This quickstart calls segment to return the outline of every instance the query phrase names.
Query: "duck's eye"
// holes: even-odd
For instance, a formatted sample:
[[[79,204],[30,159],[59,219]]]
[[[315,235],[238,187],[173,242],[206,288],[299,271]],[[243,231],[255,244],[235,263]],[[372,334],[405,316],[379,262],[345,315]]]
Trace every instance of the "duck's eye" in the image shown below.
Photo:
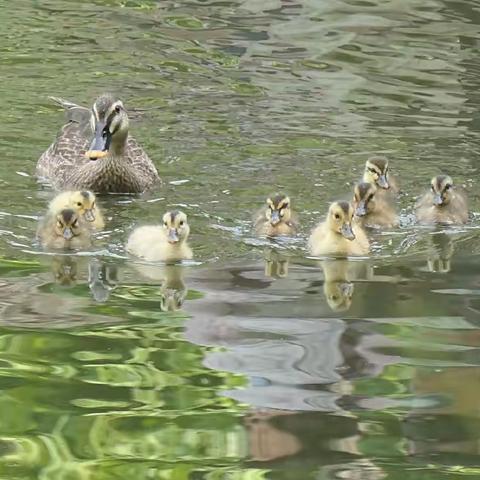
[[[337,212],[334,216],[336,220],[337,218],[337,220],[340,219],[340,216]]]
[[[106,137],[108,132],[108,129],[109,128],[105,127],[102,132],[102,137],[104,138]]]

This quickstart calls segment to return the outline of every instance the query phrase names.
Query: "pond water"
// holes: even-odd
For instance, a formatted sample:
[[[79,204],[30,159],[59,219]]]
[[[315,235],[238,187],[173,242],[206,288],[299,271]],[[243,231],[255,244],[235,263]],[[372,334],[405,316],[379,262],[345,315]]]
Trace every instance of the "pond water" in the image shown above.
[[[126,478],[179,480],[376,479],[426,480],[480,478],[480,234],[477,155],[480,149],[480,11],[475,0],[166,0],[20,1],[0,3],[0,149],[3,165],[0,178],[0,477],[11,479],[113,480]],[[88,106],[104,90],[119,94],[130,113],[132,134],[145,146],[164,180],[164,186],[140,197],[112,195],[100,199],[109,224],[90,251],[70,256],[44,254],[34,240],[37,222],[54,193],[33,177],[36,161],[54,138],[63,121],[63,113],[47,99],[54,94]],[[367,158],[374,154],[387,155],[400,184],[401,227],[373,234],[374,254],[367,260],[318,260],[307,257],[306,237],[334,199],[348,198]],[[183,266],[145,265],[127,258],[123,246],[129,232],[138,222],[156,222],[173,205],[189,214],[195,261]],[[468,190],[472,210],[471,221],[466,227],[434,231],[413,225],[413,200],[427,188],[431,176],[445,171]],[[269,193],[287,190],[302,223],[296,239],[271,243],[254,237],[250,219]]]

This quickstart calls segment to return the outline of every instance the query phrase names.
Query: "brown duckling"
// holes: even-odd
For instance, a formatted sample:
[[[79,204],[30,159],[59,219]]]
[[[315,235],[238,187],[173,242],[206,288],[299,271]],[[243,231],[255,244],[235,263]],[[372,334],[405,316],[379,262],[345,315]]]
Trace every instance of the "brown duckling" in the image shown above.
[[[393,207],[390,203],[377,198],[377,194],[378,190],[373,183],[362,182],[355,185],[354,191],[353,204],[355,211],[355,216],[357,220],[362,226],[377,227],[392,227],[398,224],[397,216]]]
[[[317,226],[313,231],[309,239],[309,249],[313,256],[330,255],[348,256],[355,255],[366,255],[369,251],[369,242],[367,237],[361,226],[354,221],[354,209],[350,202],[343,201],[339,201],[331,204],[325,221]]]
[[[79,214],[72,209],[65,208],[61,210],[56,214],[52,213],[47,214],[47,216],[41,223],[38,230],[37,235],[41,243],[44,248],[63,249],[76,249],[85,248],[91,245],[91,232]]]
[[[174,262],[192,258],[193,254],[187,242],[190,230],[185,213],[178,211],[169,211],[163,217],[163,225],[147,226],[139,227],[133,231],[129,238],[125,249],[131,254],[149,261],[153,261]]]
[[[440,175],[435,177],[431,181],[431,189],[418,202],[416,208],[416,216],[419,223],[426,224],[434,224],[438,223],[451,224],[465,224],[468,220],[468,205],[465,193],[454,187],[453,181],[451,177],[447,175]]]
[[[372,183],[379,189],[380,189],[378,193],[382,196],[396,194],[399,190],[396,179],[389,173],[389,162],[387,158],[382,156],[375,156],[369,158],[366,162],[362,182]]]
[[[255,221],[255,230],[258,235],[273,237],[282,235],[286,236],[295,234],[297,230],[297,225],[294,214],[291,209],[291,202],[289,196],[282,194],[276,194],[267,198],[266,204],[266,208],[263,208],[257,213]]]
[[[58,211],[62,208],[71,208],[78,212],[90,226],[96,230],[100,230],[104,228],[105,225],[102,214],[97,204],[95,194],[90,191],[87,190],[83,191],[66,191],[59,194],[49,203],[49,212],[54,212]]]

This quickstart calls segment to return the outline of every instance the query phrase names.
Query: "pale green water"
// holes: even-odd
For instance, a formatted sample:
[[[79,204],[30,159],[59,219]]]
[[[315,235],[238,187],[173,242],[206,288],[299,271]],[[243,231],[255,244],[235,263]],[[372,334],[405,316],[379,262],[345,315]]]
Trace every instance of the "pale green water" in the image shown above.
[[[0,478],[64,480],[161,479],[173,480],[348,479],[426,480],[480,478],[480,356],[480,240],[478,231],[479,71],[480,14],[475,1],[278,1],[30,1],[0,2],[0,149],[3,165],[0,178]],[[32,177],[37,158],[54,138],[64,116],[46,97],[53,94],[87,105],[103,90],[118,93],[131,113],[132,131],[154,160],[166,186],[141,198],[114,196],[101,199],[109,223],[89,253],[72,257],[43,255],[34,242],[37,221],[53,194]],[[374,254],[369,261],[322,263],[307,258],[304,241],[333,198],[348,198],[367,156],[385,153],[401,185],[402,228],[374,234]],[[189,214],[196,262],[183,267],[155,267],[136,264],[126,257],[122,246],[136,222],[155,222],[173,205]],[[412,204],[434,174],[446,171],[467,188],[473,213],[470,225],[435,235],[412,224]],[[252,236],[251,216],[270,192],[287,190],[301,219],[301,234],[293,241],[271,245]]]

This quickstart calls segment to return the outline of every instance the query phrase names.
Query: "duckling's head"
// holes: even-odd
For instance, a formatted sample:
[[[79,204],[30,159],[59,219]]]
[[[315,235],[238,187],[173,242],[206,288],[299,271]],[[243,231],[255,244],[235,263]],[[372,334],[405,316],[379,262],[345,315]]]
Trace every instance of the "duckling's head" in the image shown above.
[[[453,191],[453,182],[451,177],[447,175],[441,175],[434,177],[431,181],[431,190],[433,197],[433,204],[436,206],[442,206],[447,205],[450,201],[452,197]]]
[[[276,226],[281,222],[286,222],[290,221],[291,217],[290,200],[288,196],[283,194],[277,194],[271,196],[267,198],[267,208],[265,214],[267,219],[272,226]]]
[[[354,206],[356,216],[361,217],[366,215],[370,212],[374,210],[375,206],[375,196],[376,188],[374,184],[365,182],[361,182],[363,183],[356,184],[354,190],[353,206]]]
[[[89,222],[95,221],[95,206],[96,198],[93,192],[89,191],[76,191],[71,195],[70,205],[81,215]]]
[[[127,113],[122,102],[110,94],[103,94],[93,103],[91,118],[91,126],[94,133],[94,138],[91,145],[90,150],[86,152],[86,156],[92,160],[105,157],[110,153],[117,154],[122,152],[128,135],[129,121]]]
[[[339,201],[331,204],[329,210],[327,220],[331,230],[341,235],[348,240],[355,240],[355,235],[352,228],[352,221],[354,212],[353,207],[349,202],[343,201]]]
[[[56,217],[55,232],[58,236],[63,236],[67,240],[71,240],[75,236],[79,234],[80,227],[79,220],[79,216],[73,209],[67,208],[68,209],[63,209],[58,213]]]
[[[388,181],[388,158],[380,156],[376,156],[368,159],[366,162],[363,180],[365,182],[371,183],[383,189],[389,189],[390,185]]]
[[[166,213],[163,217],[163,226],[167,239],[169,243],[174,244],[180,243],[185,241],[188,237],[190,230],[189,226],[187,222],[187,217],[185,213],[178,211],[171,211]]]

